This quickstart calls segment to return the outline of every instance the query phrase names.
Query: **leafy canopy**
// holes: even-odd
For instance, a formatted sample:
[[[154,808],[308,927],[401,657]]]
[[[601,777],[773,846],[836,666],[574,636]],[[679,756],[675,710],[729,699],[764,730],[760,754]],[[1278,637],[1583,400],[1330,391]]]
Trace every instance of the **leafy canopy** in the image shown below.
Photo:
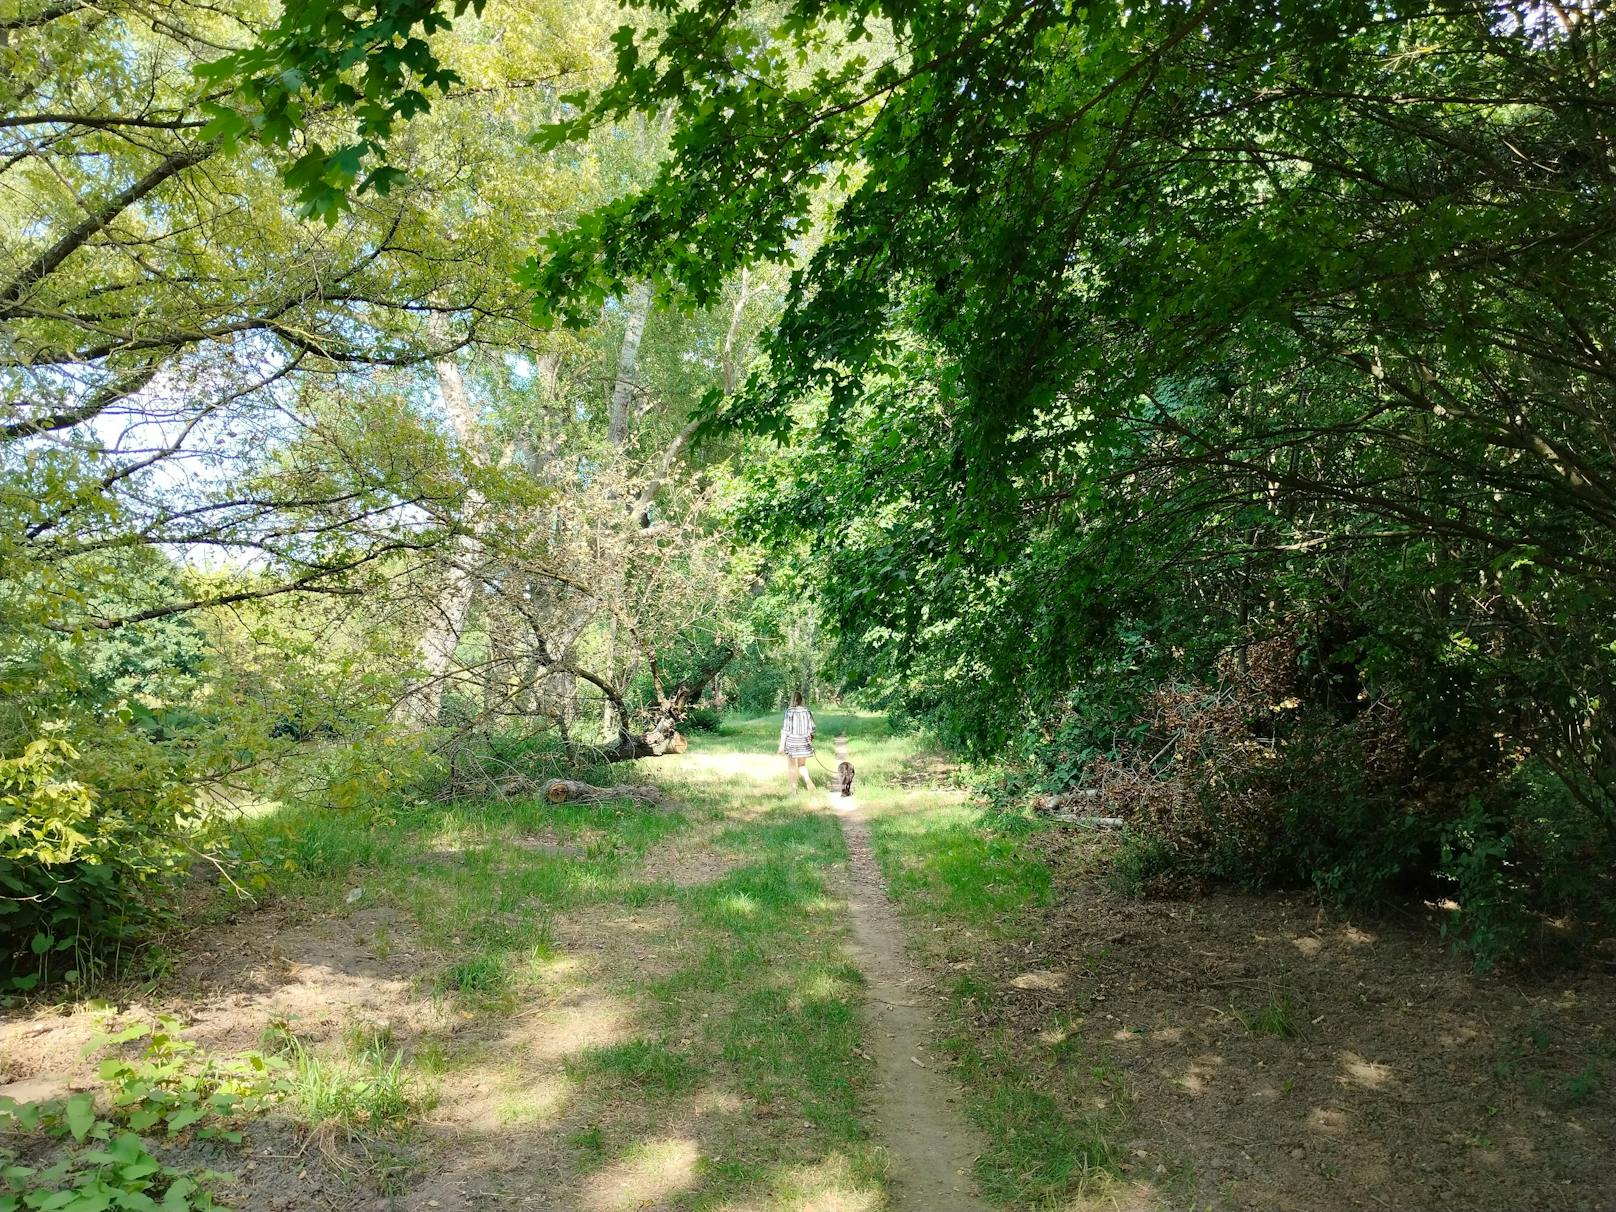
[[[241,81],[241,93],[254,106],[250,116],[214,100],[202,104],[210,119],[202,134],[231,147],[250,135],[278,148],[289,148],[303,137],[311,109],[335,107],[353,115],[353,141],[332,148],[311,139],[284,174],[288,185],[296,191],[304,213],[332,224],[348,206],[349,192],[387,194],[404,179],[404,170],[383,163],[359,179],[367,158],[380,156],[397,123],[427,112],[432,90],[442,94],[464,81],[458,72],[440,62],[427,39],[468,11],[481,16],[486,0],[456,0],[448,7],[431,0],[382,0],[374,5],[350,6],[323,0],[287,0],[277,23],[261,33],[256,45],[196,66],[195,75],[205,83]]]

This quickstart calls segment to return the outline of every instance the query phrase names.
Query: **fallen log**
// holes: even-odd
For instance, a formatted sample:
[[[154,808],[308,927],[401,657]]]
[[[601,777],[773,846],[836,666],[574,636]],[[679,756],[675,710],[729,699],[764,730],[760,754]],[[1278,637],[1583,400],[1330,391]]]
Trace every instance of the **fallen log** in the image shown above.
[[[1122,818],[1061,813],[1050,813],[1047,819],[1061,823],[1104,829],[1124,829],[1126,823]]]
[[[600,787],[572,780],[552,779],[545,786],[545,798],[551,803],[599,804],[624,799],[632,800],[671,812],[679,806],[658,787],[642,785],[624,785]]]
[[[616,742],[604,749],[595,751],[597,759],[607,763],[685,753],[688,749],[688,739],[676,729],[660,726],[643,734],[637,734],[621,731]]]

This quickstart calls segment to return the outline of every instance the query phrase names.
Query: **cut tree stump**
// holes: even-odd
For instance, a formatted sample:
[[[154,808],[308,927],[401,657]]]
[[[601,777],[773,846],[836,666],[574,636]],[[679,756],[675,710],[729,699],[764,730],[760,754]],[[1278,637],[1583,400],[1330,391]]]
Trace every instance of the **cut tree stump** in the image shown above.
[[[607,787],[598,787],[573,780],[553,779],[545,787],[544,795],[551,804],[573,803],[582,804],[596,804],[625,799],[632,800],[667,811],[673,811],[679,806],[657,787],[641,785],[622,785]]]

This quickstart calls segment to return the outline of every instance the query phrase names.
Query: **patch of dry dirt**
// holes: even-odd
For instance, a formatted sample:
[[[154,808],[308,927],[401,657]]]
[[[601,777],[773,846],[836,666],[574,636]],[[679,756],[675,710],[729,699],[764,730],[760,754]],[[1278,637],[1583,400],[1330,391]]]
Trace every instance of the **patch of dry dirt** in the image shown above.
[[[718,881],[745,864],[744,856],[719,851],[706,846],[664,844],[650,854],[637,872],[638,878],[646,882],[665,882],[681,888],[695,887]]]
[[[423,945],[406,912],[389,906],[361,903],[341,916],[299,920],[295,909],[275,906],[242,918],[204,949],[191,954],[179,969],[171,1005],[191,1025],[186,1035],[213,1050],[227,1052],[259,1047],[264,1027],[283,1020],[294,1033],[309,1042],[324,1042],[347,1024],[362,1022],[388,1023],[399,1040],[440,1026],[445,1007],[419,995],[418,982],[443,960]]]
[[[157,994],[112,990],[103,995],[116,1004],[116,1021],[122,1024],[169,1013],[186,1025],[185,1036],[214,1051],[229,1053],[259,1048],[268,1025],[283,1021],[303,1039],[318,1043],[333,1036],[342,1024],[367,1021],[390,1024],[400,1038],[435,1025],[441,1011],[413,993],[417,976],[433,962],[402,910],[361,902],[345,914],[313,918],[286,903],[271,903],[193,937],[207,940],[175,955],[171,975]],[[43,1009],[9,1016],[0,1022],[0,1072],[7,1084],[0,1093],[22,1098],[48,1097],[64,1088],[93,1088],[95,1063],[80,1055],[87,1041],[104,1028],[105,1014],[86,1006]]]
[[[1608,1212],[1616,1206],[1616,983],[1608,968],[1552,978],[1478,974],[1449,952],[1430,922],[1334,918],[1305,897],[1216,895],[1193,901],[1137,900],[1118,895],[1102,876],[1107,840],[1062,831],[1033,840],[1055,874],[1055,904],[1029,917],[1032,941],[1007,951],[954,939],[934,958],[972,974],[993,992],[974,1015],[980,1031],[1013,1039],[1031,1067],[1102,1066],[1119,1071],[1134,1101],[1129,1170],[1163,1190],[1162,1206],[1298,1212],[1391,1208],[1404,1212]]]
[[[57,1097],[71,1090],[100,1090],[95,1070],[100,1058],[82,1056],[87,1041],[110,1025],[152,1020],[164,1013],[185,1023],[183,1035],[220,1056],[262,1048],[267,1027],[283,1022],[307,1044],[318,1046],[361,1024],[386,1028],[402,1048],[455,1031],[450,1009],[421,992],[419,977],[443,961],[422,944],[406,913],[390,905],[367,903],[364,897],[335,915],[316,915],[294,902],[275,902],[237,914],[233,920],[195,933],[172,946],[171,974],[156,994],[114,989],[102,995],[117,1006],[112,1014],[85,1006],[35,1011],[0,1020],[0,1093],[28,1102]],[[250,1125],[241,1148],[192,1141],[169,1147],[162,1156],[170,1165],[208,1167],[238,1176],[221,1194],[226,1206],[245,1212],[291,1212],[295,1209],[350,1209],[357,1194],[369,1199],[378,1173],[412,1164],[409,1146],[340,1139],[329,1132],[312,1136],[275,1117]]]
[[[188,1024],[185,1035],[223,1054],[259,1047],[265,1027],[284,1020],[311,1045],[337,1039],[352,1025],[386,1025],[395,1044],[412,1054],[433,1045],[463,1060],[436,1081],[435,1106],[405,1140],[387,1141],[327,1128],[312,1134],[275,1116],[251,1125],[241,1148],[186,1141],[163,1151],[170,1165],[211,1167],[237,1176],[220,1194],[224,1205],[242,1212],[426,1212],[519,1207],[557,1212],[657,1208],[697,1183],[697,1143],[743,1136],[761,1111],[753,1101],[708,1083],[670,1106],[606,1105],[585,1096],[568,1072],[568,1063],[589,1048],[620,1043],[646,1030],[633,1008],[606,988],[611,976],[656,974],[669,964],[662,942],[678,916],[673,906],[605,907],[559,916],[554,926],[558,956],[550,962],[541,988],[507,1016],[475,1015],[431,994],[419,978],[446,961],[421,945],[402,910],[361,903],[339,917],[300,916],[294,904],[273,904],[206,931],[206,946],[177,955],[165,997],[120,1002],[120,1023],[172,1013]],[[30,1100],[101,1087],[81,1048],[103,1025],[89,1009],[13,1017],[0,1024],[0,1059],[9,1095]],[[596,1130],[645,1142],[639,1150],[592,1173],[580,1171],[575,1135]]]
[[[650,1028],[632,1001],[614,991],[664,972],[672,962],[665,941],[680,919],[676,905],[657,903],[633,908],[609,905],[558,915],[553,925],[557,955],[547,966],[541,992],[507,1018],[483,1018],[463,1024],[462,1045],[474,1038],[477,1061],[442,1078],[438,1104],[424,1125],[413,1176],[395,1200],[382,1206],[402,1212],[462,1212],[512,1208],[557,1212],[616,1212],[671,1207],[681,1193],[701,1185],[700,1158],[722,1150],[714,1143],[743,1135],[764,1111],[758,1104],[710,1082],[670,1103],[603,1096],[580,1082],[569,1066],[590,1050],[643,1037]],[[632,1149],[592,1169],[577,1142],[592,1136],[612,1142],[636,1141]]]
[[[890,785],[902,788],[938,788],[950,785],[956,772],[960,769],[959,763],[946,753],[933,751],[915,754],[904,766],[902,770],[892,773],[886,780]]]

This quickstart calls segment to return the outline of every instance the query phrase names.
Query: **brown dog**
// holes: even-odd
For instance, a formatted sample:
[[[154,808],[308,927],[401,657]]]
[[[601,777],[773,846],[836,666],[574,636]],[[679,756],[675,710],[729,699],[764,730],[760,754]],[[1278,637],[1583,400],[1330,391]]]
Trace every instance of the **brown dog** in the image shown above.
[[[840,794],[844,797],[851,797],[855,771],[853,765],[845,759],[838,764],[837,771],[840,787]]]

